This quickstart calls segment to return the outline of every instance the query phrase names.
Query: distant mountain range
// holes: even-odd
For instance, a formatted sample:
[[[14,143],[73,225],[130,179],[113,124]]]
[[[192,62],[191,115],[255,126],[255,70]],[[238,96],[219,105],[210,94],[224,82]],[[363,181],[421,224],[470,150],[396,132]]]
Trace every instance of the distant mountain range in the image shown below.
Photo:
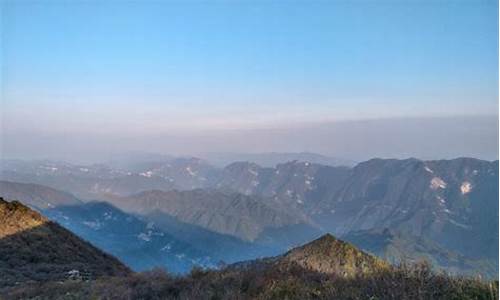
[[[263,199],[253,196],[249,196],[234,192],[223,192],[216,190],[200,189],[189,191],[147,191],[127,197],[123,197],[111,200],[110,202],[128,212],[147,216],[154,213],[162,213],[173,217],[182,222],[200,226],[215,232],[235,236],[252,242],[266,229],[283,227],[289,225],[304,224],[308,223],[307,217],[283,206],[278,202],[274,203],[268,199]]]
[[[0,186],[0,194],[24,201],[40,209],[47,210],[51,204],[55,212],[59,206],[85,206],[80,201],[98,200],[107,202],[145,224],[153,222],[156,229],[198,250],[193,259],[197,261],[206,254],[211,259],[203,260],[212,265],[218,260],[233,261],[277,254],[328,232],[351,241],[359,247],[392,261],[415,260],[423,257],[433,261],[436,266],[458,273],[480,273],[492,276],[498,275],[498,161],[493,162],[467,158],[434,161],[383,159],[374,159],[360,163],[353,167],[332,166],[303,161],[291,161],[271,167],[264,167],[252,162],[234,162],[223,168],[214,167],[204,160],[193,158],[165,158],[161,161],[135,161],[131,164],[118,166],[99,165],[81,166],[52,162],[3,161],[1,175],[2,180],[40,184],[65,191],[68,203],[44,201],[50,193],[43,186],[38,189]],[[175,232],[186,232],[198,237],[213,235],[223,245],[234,244],[237,254],[220,255],[224,252],[206,242],[198,242]],[[20,190],[30,191],[25,196],[15,192]]]
[[[224,167],[234,162],[241,161],[246,161],[254,163],[264,167],[274,167],[279,164],[285,163],[291,161],[298,161],[307,162],[331,166],[353,166],[357,163],[351,160],[331,157],[315,153],[307,152],[292,153],[274,152],[270,152],[266,153],[201,153],[197,156],[219,167]]]

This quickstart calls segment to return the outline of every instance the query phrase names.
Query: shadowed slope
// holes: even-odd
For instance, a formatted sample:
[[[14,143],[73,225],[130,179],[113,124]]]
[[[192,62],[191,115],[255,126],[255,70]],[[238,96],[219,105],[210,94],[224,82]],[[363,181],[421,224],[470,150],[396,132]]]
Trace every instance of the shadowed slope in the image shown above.
[[[67,278],[69,271],[74,270],[87,273],[91,278],[107,275],[124,275],[130,273],[130,270],[115,258],[99,250],[87,242],[82,240],[56,223],[50,221],[38,213],[16,201],[8,202],[0,198],[0,286],[11,285],[21,282],[36,281],[62,280]]]

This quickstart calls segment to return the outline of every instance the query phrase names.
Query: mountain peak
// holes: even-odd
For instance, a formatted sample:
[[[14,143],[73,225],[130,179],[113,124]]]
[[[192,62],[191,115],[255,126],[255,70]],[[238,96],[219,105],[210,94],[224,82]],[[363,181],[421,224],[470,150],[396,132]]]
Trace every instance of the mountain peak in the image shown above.
[[[280,261],[286,264],[291,263],[295,263],[307,269],[323,273],[341,275],[339,276],[350,277],[361,274],[372,273],[378,270],[385,269],[389,267],[388,263],[362,251],[350,244],[336,238],[330,234],[325,234],[319,238],[305,245],[291,250],[284,255]]]
[[[330,243],[339,242],[339,240],[335,238],[332,234],[328,233],[325,234],[321,236],[321,237],[317,239],[312,241],[311,243],[319,242],[326,243]]]
[[[293,249],[289,253],[299,250],[299,249],[306,250],[312,254],[318,253],[322,253],[328,255],[333,255],[338,254],[337,251],[342,251],[348,249],[354,249],[361,252],[360,250],[348,243],[338,239],[331,234],[329,233],[323,235],[317,239],[310,242],[300,247]]]

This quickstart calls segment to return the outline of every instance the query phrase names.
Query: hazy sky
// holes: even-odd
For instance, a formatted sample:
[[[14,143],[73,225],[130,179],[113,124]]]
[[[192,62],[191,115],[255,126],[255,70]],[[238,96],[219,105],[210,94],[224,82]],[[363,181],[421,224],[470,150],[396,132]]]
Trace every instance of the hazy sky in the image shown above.
[[[0,1],[2,10],[1,71],[2,151],[4,156],[49,156],[58,153],[84,155],[79,145],[89,143],[87,153],[118,151],[117,144],[126,150],[147,149],[154,152],[239,151],[315,151],[333,155],[355,153],[354,157],[389,156],[431,156],[476,155],[492,159],[498,155],[498,78],[498,1],[373,1],[28,1],[7,1]],[[426,149],[405,149],[406,139],[433,140]],[[374,149],[366,138],[367,132],[373,132],[369,139],[382,141],[389,135],[392,142]],[[467,136],[477,143],[473,146],[452,140],[451,136]],[[452,123],[449,136],[441,131]],[[392,126],[398,126],[399,133],[390,135]],[[434,143],[436,132],[440,132],[439,142]],[[286,131],[295,135],[280,134]]]

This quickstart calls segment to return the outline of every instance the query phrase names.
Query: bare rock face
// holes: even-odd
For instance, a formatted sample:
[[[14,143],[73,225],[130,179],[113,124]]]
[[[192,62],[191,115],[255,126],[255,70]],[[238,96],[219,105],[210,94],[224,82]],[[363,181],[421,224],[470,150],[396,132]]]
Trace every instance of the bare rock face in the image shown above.
[[[0,239],[13,235],[17,233],[32,229],[43,225],[49,222],[46,218],[17,201],[9,202],[6,201],[2,198],[0,198],[0,218],[1,222],[0,227]]]

